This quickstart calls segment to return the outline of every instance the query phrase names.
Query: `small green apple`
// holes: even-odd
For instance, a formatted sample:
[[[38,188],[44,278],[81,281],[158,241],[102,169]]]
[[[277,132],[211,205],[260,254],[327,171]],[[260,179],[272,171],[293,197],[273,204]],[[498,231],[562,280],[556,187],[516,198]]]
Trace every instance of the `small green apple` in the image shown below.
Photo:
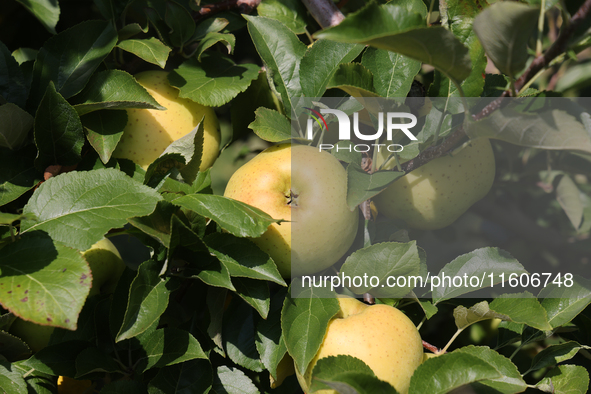
[[[406,315],[396,308],[385,304],[367,305],[353,298],[343,297],[338,299],[340,306],[340,311],[329,323],[322,345],[308,366],[303,376],[296,371],[300,385],[305,393],[309,393],[313,369],[318,360],[331,356],[346,355],[355,357],[366,363],[380,380],[388,382],[401,394],[407,394],[411,378],[416,368],[423,362],[423,351],[422,340],[415,325]],[[336,394],[335,390],[320,390],[316,394]]]
[[[210,167],[218,156],[220,140],[219,124],[214,110],[188,99],[179,97],[178,90],[170,85],[165,71],[146,71],[135,75],[136,79],[161,106],[167,110],[138,109],[127,109],[128,121],[121,138],[113,154],[114,157],[129,159],[146,169],[171,143],[188,134],[196,127],[204,116],[204,142],[202,158],[199,170],[202,171]]]
[[[410,228],[432,230],[438,229],[448,226],[461,216],[467,209],[487,194],[491,188],[495,177],[495,159],[489,139],[480,138],[473,141],[456,154],[444,156],[433,160],[397,180],[374,198],[374,202],[379,212],[392,219],[403,219]]]
[[[32,322],[17,318],[10,327],[9,332],[19,338],[27,344],[33,353],[35,353],[46,347],[54,330],[53,326],[40,325]]]
[[[103,238],[83,253],[83,256],[89,264],[92,274],[92,287],[89,296],[100,294],[100,293],[107,294],[113,293],[119,279],[125,268],[125,264],[115,246],[110,240]]]
[[[284,277],[313,274],[331,266],[344,255],[351,245],[356,235],[359,221],[357,207],[352,212],[346,204],[347,186],[347,175],[345,170],[337,159],[327,152],[320,152],[314,147],[301,145],[281,144],[265,150],[237,170],[228,182],[224,195],[263,210],[272,217],[289,221],[271,225],[263,235],[253,240],[260,248],[271,256],[276,263],[280,272]]]

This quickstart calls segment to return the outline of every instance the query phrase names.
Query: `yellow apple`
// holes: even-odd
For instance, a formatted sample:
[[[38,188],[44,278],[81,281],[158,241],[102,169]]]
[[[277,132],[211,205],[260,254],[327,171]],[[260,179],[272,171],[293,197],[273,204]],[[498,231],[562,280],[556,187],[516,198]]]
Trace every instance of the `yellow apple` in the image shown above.
[[[253,240],[260,248],[271,256],[276,263],[280,272],[284,277],[313,274],[331,266],[344,255],[351,245],[357,233],[358,219],[357,207],[352,212],[346,204],[347,186],[347,178],[346,171],[335,157],[326,152],[319,152],[315,147],[300,145],[281,144],[267,149],[241,167],[233,174],[226,187],[224,195],[263,210],[272,217],[289,221],[271,225],[263,235]]]
[[[167,79],[167,71],[146,71],[135,75],[136,79],[161,106],[167,110],[138,109],[127,109],[128,121],[122,136],[113,154],[113,157],[129,159],[146,169],[171,143],[188,134],[199,124],[204,116],[204,139],[202,159],[199,170],[202,171],[210,167],[218,156],[220,140],[219,125],[217,118],[213,109],[184,98],[178,97],[178,90],[170,85]]]
[[[471,206],[486,195],[492,186],[495,175],[495,161],[493,151],[489,139],[480,138],[475,140],[455,154],[441,157],[433,160],[400,178],[378,195],[373,200],[379,212],[392,219],[403,219],[410,228],[431,230],[443,228],[451,224]]]
[[[321,347],[308,366],[303,376],[296,371],[300,385],[305,393],[309,393],[313,369],[318,360],[331,356],[346,355],[355,357],[366,363],[378,378],[391,384],[399,393],[404,394],[408,392],[411,377],[416,369],[423,361],[423,348],[421,338],[415,325],[406,315],[396,308],[385,304],[367,305],[353,298],[344,297],[338,299],[340,306],[340,312],[330,321]],[[335,390],[322,390],[315,393],[328,394],[336,394]]]
[[[18,318],[10,326],[9,332],[19,338],[27,344],[33,353],[35,353],[46,347],[54,330],[54,326],[46,326],[38,324]]]
[[[126,266],[114,244],[110,240],[103,238],[83,253],[83,256],[89,264],[92,274],[92,287],[89,296],[95,295],[100,293],[107,294],[113,293],[118,281]]]

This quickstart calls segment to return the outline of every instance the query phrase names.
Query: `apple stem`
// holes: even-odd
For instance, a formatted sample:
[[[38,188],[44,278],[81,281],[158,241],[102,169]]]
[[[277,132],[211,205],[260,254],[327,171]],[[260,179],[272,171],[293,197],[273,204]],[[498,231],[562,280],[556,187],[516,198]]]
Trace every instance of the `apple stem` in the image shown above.
[[[430,351],[435,354],[439,354],[440,350],[435,346],[429,343],[424,340],[422,340],[422,344],[424,348]]]
[[[292,191],[290,188],[290,195],[285,197],[288,199],[287,205],[289,205],[292,207],[297,207],[297,198],[300,196]]]
[[[370,304],[370,305],[374,305],[375,303],[375,299],[371,294],[367,293],[366,293],[364,295],[363,293],[363,298],[364,302]]]
[[[445,354],[450,346],[459,335],[459,334],[463,332],[463,329],[458,329],[456,332],[445,346],[438,354]]]

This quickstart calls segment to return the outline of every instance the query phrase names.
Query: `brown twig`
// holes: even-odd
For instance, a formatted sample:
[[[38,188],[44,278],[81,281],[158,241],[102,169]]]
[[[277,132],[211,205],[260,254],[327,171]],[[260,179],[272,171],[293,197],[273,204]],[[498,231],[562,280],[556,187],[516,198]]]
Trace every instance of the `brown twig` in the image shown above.
[[[254,10],[261,2],[263,0],[226,0],[216,3],[203,5],[198,13],[198,18],[202,18],[213,14],[238,8],[241,13],[248,14]]]
[[[433,353],[438,354],[440,351],[437,347],[423,340],[422,341],[423,347],[428,350],[432,352]]]

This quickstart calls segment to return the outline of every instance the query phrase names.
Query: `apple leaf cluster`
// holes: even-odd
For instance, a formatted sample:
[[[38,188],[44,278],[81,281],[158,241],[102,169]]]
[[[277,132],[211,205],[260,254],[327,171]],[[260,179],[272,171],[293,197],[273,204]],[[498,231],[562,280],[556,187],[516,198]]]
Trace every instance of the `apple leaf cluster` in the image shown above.
[[[297,0],[194,2],[186,0],[98,0],[83,2],[6,0],[0,26],[0,391],[18,394],[59,392],[63,382],[89,384],[96,393],[233,393],[301,394],[303,389],[348,393],[445,393],[467,386],[476,393],[588,392],[591,346],[591,284],[588,274],[591,222],[591,139],[588,101],[564,98],[589,95],[589,1],[540,1],[414,0],[339,2],[342,23],[320,27],[318,11]],[[377,280],[337,284],[338,292],[361,299],[365,295],[391,312],[395,306],[407,325],[433,350],[405,373],[403,387],[387,381],[380,372],[401,359],[363,359],[360,351],[377,345],[366,338],[393,340],[396,324],[372,324],[370,317],[358,327],[343,330],[359,342],[356,349],[323,357],[328,331],[346,312],[327,281],[321,287],[286,274],[286,266],[256,241],[270,229],[288,222],[264,209],[223,195],[226,184],[239,167],[275,143],[301,143],[302,100],[339,98],[342,111],[364,112],[352,99],[384,98],[417,115],[416,141],[405,143],[403,152],[383,157],[337,148],[325,154],[342,170],[334,181],[346,185],[340,203],[355,219],[326,230],[328,219],[315,224],[320,233],[353,234],[328,268],[306,255],[318,268],[314,279],[371,276]],[[159,84],[185,102],[217,115],[221,132],[214,148],[205,143],[210,129],[201,114],[152,160],[139,164],[115,153],[129,124],[137,120],[138,139],[146,129],[132,113],[166,114],[169,105],[142,82],[142,71],[159,75]],[[108,291],[90,291],[99,274],[85,252],[106,236],[113,241],[127,266],[113,275]],[[24,321],[34,336],[49,332],[48,344],[37,347],[16,329]],[[519,96],[517,104],[503,107],[500,97]],[[325,137],[315,125],[313,146]],[[365,112],[364,123],[372,125],[376,113]],[[545,99],[564,99],[549,110]],[[315,235],[315,246],[327,241]],[[336,145],[353,147],[351,140]]]

